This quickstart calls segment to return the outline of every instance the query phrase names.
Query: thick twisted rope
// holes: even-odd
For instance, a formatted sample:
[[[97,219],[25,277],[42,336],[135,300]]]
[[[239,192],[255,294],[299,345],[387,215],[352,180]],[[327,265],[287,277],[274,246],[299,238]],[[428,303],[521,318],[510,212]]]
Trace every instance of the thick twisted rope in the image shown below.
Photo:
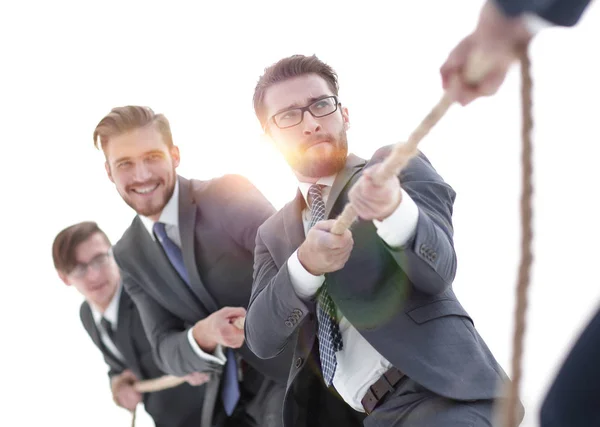
[[[178,386],[186,381],[183,378],[170,375],[166,375],[161,377],[149,380],[139,381],[133,384],[135,390],[140,393],[145,393],[159,391]],[[136,419],[136,408],[131,412],[132,416],[131,427],[135,427]]]
[[[532,82],[530,69],[531,65],[526,46],[520,50],[521,78],[522,118],[522,155],[521,159],[522,165],[522,191],[520,204],[521,224],[521,256],[516,289],[516,302],[514,323],[512,369],[512,380],[509,385],[509,392],[505,402],[506,406],[502,412],[505,416],[501,423],[505,427],[517,427],[517,407],[519,400],[519,393],[522,374],[522,363],[524,348],[524,340],[526,328],[526,314],[528,302],[527,295],[530,282],[530,274],[533,261],[532,245],[533,241],[533,210],[532,206],[533,190],[533,151],[531,134],[533,129],[532,98]]]
[[[142,393],[152,392],[157,391],[163,390],[169,388],[175,387],[186,381],[183,378],[170,375],[166,375],[155,379],[140,381],[134,384],[134,388],[137,392]]]

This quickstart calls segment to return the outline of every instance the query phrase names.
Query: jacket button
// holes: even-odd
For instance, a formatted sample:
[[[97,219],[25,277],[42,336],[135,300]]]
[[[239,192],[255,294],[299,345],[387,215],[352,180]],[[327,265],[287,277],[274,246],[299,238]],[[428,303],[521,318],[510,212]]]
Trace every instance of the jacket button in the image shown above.
[[[301,364],[302,366],[303,359],[301,358],[297,358],[295,362],[295,366],[296,368],[300,368]]]
[[[292,326],[293,328],[293,324],[290,320],[286,320],[285,323],[286,326],[291,328]]]

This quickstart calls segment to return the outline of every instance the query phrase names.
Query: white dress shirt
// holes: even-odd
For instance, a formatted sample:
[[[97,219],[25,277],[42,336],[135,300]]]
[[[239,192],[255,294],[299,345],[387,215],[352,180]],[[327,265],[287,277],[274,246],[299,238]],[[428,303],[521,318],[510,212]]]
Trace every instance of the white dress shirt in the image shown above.
[[[340,331],[342,336],[343,344],[343,349],[336,353],[337,365],[333,380],[333,385],[345,401],[357,411],[364,412],[361,401],[370,386],[385,372],[392,366],[349,322],[338,309]],[[415,203],[402,188],[402,200],[395,212],[383,221],[374,220],[378,235],[390,246],[397,248],[402,247],[412,236],[416,229],[419,212]],[[315,276],[308,272],[301,264],[295,251],[287,261],[291,282],[298,296],[304,299],[308,299],[315,295],[325,279],[324,275]],[[326,185],[322,193],[325,204],[335,179],[335,175],[319,179],[318,184]],[[307,207],[302,214],[305,232],[307,233],[311,215],[310,209]],[[306,201],[307,193],[312,184],[300,182],[299,188]]]
[[[121,362],[125,363],[125,359],[114,343],[109,337],[107,332],[101,323],[102,317],[103,317],[111,324],[113,332],[116,330],[118,322],[118,313],[121,293],[122,291],[122,285],[119,285],[109,304],[103,313],[90,302],[90,306],[93,318],[100,333],[100,339],[107,349],[118,358]]]
[[[158,222],[164,223],[167,236],[180,248],[182,247],[179,229],[179,208],[179,183],[177,179],[172,196],[164,207]],[[189,343],[194,352],[201,358],[219,364],[224,365],[226,361],[226,357],[220,345],[218,345],[212,355],[205,352],[200,348],[193,336],[191,327],[187,333]],[[155,222],[151,219],[145,216],[139,215],[142,222],[152,238],[155,242],[157,238],[154,233],[153,228]]]

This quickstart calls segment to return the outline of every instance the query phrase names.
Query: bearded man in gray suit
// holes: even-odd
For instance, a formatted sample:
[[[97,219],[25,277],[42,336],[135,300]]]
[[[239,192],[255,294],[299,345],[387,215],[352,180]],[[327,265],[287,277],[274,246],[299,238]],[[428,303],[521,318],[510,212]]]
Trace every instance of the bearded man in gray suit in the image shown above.
[[[317,58],[297,55],[283,59],[266,69],[255,89],[254,103],[256,113],[267,134],[286,159],[298,179],[298,196],[260,226],[256,242],[253,289],[245,326],[247,344],[258,356],[268,359],[294,348],[284,407],[284,423],[291,426],[298,413],[312,410],[305,396],[317,389],[327,387],[356,411],[367,415],[363,424],[368,427],[465,426],[478,427],[491,425],[493,402],[502,395],[500,385],[508,379],[475,328],[472,319],[459,302],[452,289],[457,263],[453,243],[452,210],[455,193],[420,152],[398,176],[379,184],[371,178],[391,148],[380,148],[369,161],[348,153],[347,132],[350,117],[339,96],[336,72]],[[342,235],[330,233],[334,220],[351,201],[361,219]]]

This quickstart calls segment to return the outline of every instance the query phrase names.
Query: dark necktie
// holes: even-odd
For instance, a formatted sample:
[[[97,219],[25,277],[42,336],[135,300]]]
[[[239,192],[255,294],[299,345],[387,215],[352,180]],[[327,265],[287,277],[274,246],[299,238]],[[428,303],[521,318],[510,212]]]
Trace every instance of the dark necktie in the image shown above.
[[[114,334],[114,330],[113,330],[111,322],[109,321],[104,317],[102,317],[100,322],[103,329],[104,329],[112,343],[116,345],[115,343]]]
[[[224,407],[228,416],[232,414],[235,407],[240,397],[239,385],[237,371],[236,355],[232,349],[226,348],[225,350],[226,362],[223,370],[221,396]],[[153,229],[168,258],[172,265],[182,278],[187,285],[190,286],[188,275],[185,266],[181,249],[167,235],[164,223],[156,222],[153,227]]]
[[[154,232],[163,248],[166,255],[172,265],[183,280],[189,287],[189,280],[181,250],[168,236],[166,232],[165,224],[160,222],[156,222],[153,227]]]
[[[324,381],[328,387],[332,382],[337,364],[336,356],[336,352],[343,348],[343,343],[341,334],[338,323],[335,319],[335,306],[327,291],[326,282],[322,286],[319,293],[317,309],[318,329],[318,336],[321,365]],[[308,194],[308,198],[311,210],[311,217],[309,228],[315,225],[317,222],[325,219],[325,205],[322,196],[322,186],[315,184],[310,187]]]

